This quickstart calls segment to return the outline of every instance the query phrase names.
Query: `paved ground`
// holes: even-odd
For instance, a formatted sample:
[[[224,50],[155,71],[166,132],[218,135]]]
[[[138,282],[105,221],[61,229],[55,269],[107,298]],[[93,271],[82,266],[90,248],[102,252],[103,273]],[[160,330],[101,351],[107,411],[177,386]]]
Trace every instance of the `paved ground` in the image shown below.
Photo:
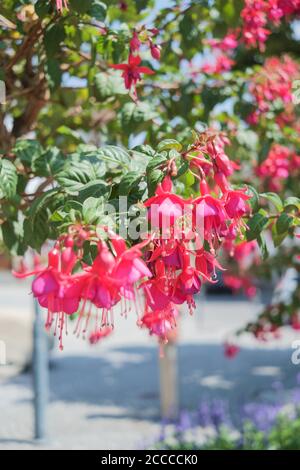
[[[159,433],[160,423],[159,412],[158,349],[154,340],[136,328],[134,318],[118,318],[115,334],[97,347],[92,347],[70,335],[65,343],[64,353],[55,348],[51,358],[50,387],[50,403],[48,409],[48,429],[49,439],[45,443],[37,445],[32,439],[33,430],[31,375],[19,372],[31,355],[32,299],[28,294],[30,284],[12,280],[9,276],[0,274],[0,339],[6,343],[8,365],[0,367],[0,449],[132,449],[145,446]],[[222,342],[237,328],[253,317],[260,307],[258,303],[216,297],[208,300],[200,300],[194,318],[185,313],[181,326],[179,352],[180,395],[182,408],[195,409],[202,397],[213,396],[227,398],[233,411],[241,401],[256,399],[269,394],[274,381],[281,380],[287,389],[295,386],[295,377],[300,369],[291,363],[291,343],[295,336],[289,333],[279,342],[259,346],[249,337],[244,338],[242,351],[234,361],[223,358]]]

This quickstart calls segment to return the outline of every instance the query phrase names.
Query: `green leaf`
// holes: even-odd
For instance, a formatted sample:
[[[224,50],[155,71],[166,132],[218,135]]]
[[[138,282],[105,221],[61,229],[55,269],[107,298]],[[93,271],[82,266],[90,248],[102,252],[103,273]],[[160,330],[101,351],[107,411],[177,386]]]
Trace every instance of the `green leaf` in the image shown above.
[[[24,222],[24,229],[25,237],[29,245],[37,250],[39,250],[48,237],[50,232],[49,221],[50,214],[61,202],[63,197],[59,189],[55,188],[45,192],[34,201],[31,206],[28,213],[28,218]]]
[[[279,235],[284,233],[288,231],[289,227],[293,224],[293,217],[292,217],[285,213],[282,213],[279,217],[276,222],[276,230]]]
[[[153,170],[147,174],[147,181],[148,191],[148,195],[151,196],[154,194],[158,184],[163,180],[164,176],[164,172],[160,170],[156,169]]]
[[[96,75],[94,80],[95,86],[95,96],[99,101],[103,101],[110,97],[114,97],[117,95],[124,95],[129,94],[124,85],[124,82],[122,78],[119,74],[101,72]]]
[[[296,197],[288,197],[284,202],[284,208],[294,207],[300,210],[300,199]]]
[[[23,233],[23,229],[22,224],[18,221],[6,221],[1,225],[2,239],[6,246],[12,254],[17,255],[23,255],[25,251],[26,247],[24,246]]]
[[[252,218],[248,220],[247,225],[248,225],[248,229],[246,233],[246,237],[248,241],[250,241],[256,239],[260,234],[264,228],[268,225],[269,221],[269,219],[263,215],[259,213],[256,213]]]
[[[123,106],[119,115],[122,127],[125,131],[125,132],[138,134],[137,133],[146,128],[146,123],[154,119],[157,115],[150,104],[144,101],[136,103],[132,102],[127,103]]]
[[[139,173],[134,171],[130,171],[122,177],[122,178],[119,185],[119,195],[125,195],[123,196],[129,195],[133,187],[137,185],[141,181],[142,177],[143,176]]]
[[[109,189],[108,185],[101,179],[105,173],[105,169],[100,162],[95,163],[86,159],[72,162],[72,159],[70,159],[64,170],[59,173],[56,178],[58,182],[68,194],[74,195],[78,195],[80,191],[95,189],[99,186],[100,192],[102,194]]]
[[[71,11],[75,11],[81,14],[86,13],[88,12],[91,7],[92,3],[92,0],[85,0],[84,2],[81,0],[70,0],[70,6]],[[45,1],[43,0],[42,0],[43,2]]]
[[[273,192],[268,192],[264,193],[261,193],[260,196],[266,199],[271,202],[272,202],[276,209],[280,212],[283,210],[283,203],[279,195]]]
[[[46,76],[50,89],[54,89],[60,86],[62,78],[62,72],[60,68],[60,64],[59,64],[58,60],[52,58],[47,61],[45,65],[46,72]]]
[[[16,191],[18,179],[17,172],[15,165],[10,161],[6,159],[1,159],[0,162],[0,199],[5,198],[9,199],[16,195]]]
[[[90,16],[94,18],[98,21],[104,22],[102,21],[104,21],[106,17],[107,7],[102,1],[98,0],[92,0],[92,4],[91,7],[88,12]]]
[[[89,197],[89,198],[85,200],[82,207],[82,211],[83,219],[86,224],[96,224],[103,213],[104,211],[104,199],[100,198]]]
[[[41,18],[43,18],[47,16],[48,13],[49,15],[50,9],[50,4],[47,3],[43,0],[37,0],[37,1],[35,4],[35,11],[37,15]]]
[[[33,167],[34,170],[38,176],[53,177],[59,173],[63,168],[65,164],[65,158],[61,151],[56,147],[49,147],[46,151],[39,156],[34,162]]]
[[[79,189],[78,190],[78,198],[82,201],[92,196],[99,197],[110,193],[111,189],[112,188],[101,179],[97,180],[94,180],[89,182],[84,185]],[[73,193],[68,192],[72,195]]]
[[[147,172],[151,172],[152,170],[161,166],[162,165],[166,164],[168,160],[166,155],[157,154],[155,157],[150,160],[146,168]]]
[[[280,246],[280,245],[286,237],[288,234],[288,232],[283,232],[285,233],[278,234],[276,224],[274,223],[272,227],[272,237],[275,248],[276,247]]]
[[[269,254],[267,247],[265,238],[264,238],[261,233],[259,236],[258,234],[257,241],[259,246],[264,260],[266,260],[268,258]]]
[[[143,154],[144,154],[150,157],[154,157],[156,153],[154,149],[149,145],[145,144],[147,145],[141,145],[137,146],[132,149],[133,152],[137,152]]]
[[[132,159],[130,157],[129,153],[123,148],[111,145],[107,145],[97,150],[96,154],[97,158],[106,164],[109,169],[117,169],[121,170],[124,169],[129,169],[131,164]]]
[[[61,42],[65,39],[65,34],[64,27],[62,22],[58,22],[60,23],[55,23],[49,26],[46,30],[44,37],[44,42],[45,48],[48,58],[52,57],[59,51]]]
[[[182,149],[182,145],[177,141],[173,139],[165,139],[158,144],[157,149],[158,152],[165,150],[176,149],[179,153]]]
[[[182,159],[180,159],[178,163],[177,161],[177,167],[178,169],[177,174],[177,178],[178,178],[185,174],[189,169],[189,163],[186,161],[182,161]]]
[[[259,196],[257,191],[253,186],[249,185],[247,185],[247,194],[252,197],[251,198],[249,201],[253,211],[255,212],[258,210],[259,206]]]
[[[34,140],[22,139],[18,139],[13,150],[13,151],[23,164],[29,167],[32,167],[33,163],[36,159],[40,157],[43,152],[43,149],[41,145],[38,141]]]

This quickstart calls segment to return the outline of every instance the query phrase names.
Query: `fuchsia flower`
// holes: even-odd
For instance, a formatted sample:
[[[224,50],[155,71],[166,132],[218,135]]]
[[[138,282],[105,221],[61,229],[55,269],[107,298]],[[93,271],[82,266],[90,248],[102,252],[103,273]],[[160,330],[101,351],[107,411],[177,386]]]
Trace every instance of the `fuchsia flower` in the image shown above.
[[[216,269],[224,271],[224,268],[220,264],[216,258],[216,257],[203,249],[198,250],[196,254],[196,262],[195,260],[196,267],[201,274],[202,277],[212,283],[216,282],[216,276],[217,278]]]
[[[208,74],[220,74],[224,72],[230,71],[235,63],[236,62],[225,54],[221,54],[216,57],[215,63],[213,64],[209,62],[203,64],[201,68],[201,71]]]
[[[161,341],[166,342],[168,341],[168,336],[176,327],[176,317],[179,315],[176,309],[170,302],[165,308],[152,311],[146,311],[142,318],[140,322],[140,326],[148,329],[151,335],[155,335],[161,339]]]
[[[249,215],[248,197],[243,190],[232,190],[228,178],[237,166],[226,156],[224,148],[228,141],[223,135],[216,137],[208,132],[184,155],[199,177],[200,196],[194,199],[186,199],[174,194],[171,176],[174,169],[173,161],[167,167],[168,174],[157,187],[155,194],[144,203],[148,211],[150,230],[145,240],[129,248],[124,239],[104,226],[104,239],[99,239],[94,230],[77,225],[70,227],[69,234],[61,236],[49,254],[47,268],[38,266],[31,272],[16,273],[16,277],[36,276],[32,284],[32,291],[41,306],[48,309],[46,327],[50,328],[54,322],[60,332],[60,345],[62,349],[62,334],[67,325],[67,316],[77,314],[77,321],[74,333],[78,335],[88,333],[90,343],[94,344],[111,334],[114,327],[114,307],[120,302],[122,313],[127,314],[134,305],[138,318],[138,325],[145,328],[163,343],[174,334],[178,313],[176,306],[186,304],[191,314],[195,308],[195,296],[200,292],[203,281],[216,282],[216,269],[223,269],[217,259],[217,252],[224,243],[232,247],[238,233],[241,238],[242,217]],[[224,276],[224,280],[234,288],[244,288],[249,295],[253,295],[255,288],[247,279]],[[83,263],[83,245],[86,241],[98,249],[90,265]],[[240,258],[248,250],[240,248]],[[92,332],[88,327],[94,318]],[[140,305],[142,297],[144,305]]]
[[[205,42],[210,45],[213,48],[218,49],[224,52],[230,51],[235,49],[238,47],[237,32],[234,31],[229,33],[221,39],[210,39]]]
[[[223,39],[210,39],[206,41],[212,48],[227,54],[236,49],[239,43],[244,43],[249,48],[258,47],[260,51],[264,51],[266,42],[271,32],[271,25],[278,27],[285,16],[293,14],[298,16],[300,12],[300,0],[245,0],[243,8],[241,12],[242,25],[241,29],[237,29],[228,33]],[[208,73],[214,73],[211,67]]]
[[[122,76],[124,80],[125,86],[128,90],[134,88],[134,97],[137,98],[136,93],[136,83],[142,79],[141,74],[154,74],[155,72],[149,68],[141,65],[141,56],[135,56],[129,53],[128,63],[120,64],[112,64],[110,67],[114,69],[123,71]]]
[[[240,348],[236,345],[232,343],[226,342],[225,341],[224,348],[224,354],[227,358],[231,359],[235,358],[240,351]]]
[[[256,125],[259,121],[260,116],[264,116],[272,107],[274,101],[281,100],[284,111],[278,117],[282,123],[290,118],[290,110],[294,108],[293,101],[293,81],[299,77],[300,71],[299,65],[292,59],[286,55],[283,58],[269,57],[265,62],[260,71],[254,75],[250,84],[249,90],[255,101],[256,109],[248,118],[248,122]]]
[[[299,331],[300,329],[300,318],[299,314],[293,314],[292,317],[291,321],[291,325],[293,329]]]
[[[151,221],[152,227],[162,227],[164,223],[169,223],[173,226],[176,219],[183,217],[186,201],[179,196],[175,194],[170,192],[166,192],[159,187],[156,193],[156,195],[149,199],[144,203],[145,207],[149,208],[148,213],[148,217]]]
[[[201,196],[197,198],[193,201],[194,209],[194,222],[198,233],[203,236],[205,240],[207,240],[212,249],[213,247],[213,242],[218,239],[227,217],[224,207],[221,201],[207,194],[208,195]]]
[[[101,329],[95,331],[90,334],[89,339],[90,344],[94,345],[101,341],[102,339],[106,338],[112,334],[113,332],[113,328],[110,326],[106,326]]]
[[[223,274],[223,280],[225,285],[230,288],[235,292],[237,292],[241,290],[243,290],[246,296],[250,298],[252,298],[256,296],[257,290],[256,286],[253,283],[251,279],[247,276],[238,275],[238,276],[227,274]]]
[[[250,199],[249,195],[245,194],[245,191],[239,190],[229,190],[226,195],[226,199],[224,207],[227,214],[232,220],[237,220],[249,213],[249,206],[246,201]]]
[[[131,52],[135,52],[139,51],[141,45],[141,41],[139,39],[138,35],[136,31],[134,31],[132,39],[130,41],[130,50]]]
[[[291,173],[295,174],[295,172],[300,170],[300,156],[295,154],[296,153],[287,147],[275,143],[271,148],[266,158],[257,168],[256,172],[267,184],[270,190],[275,191],[280,191],[282,188],[285,181]]]
[[[84,334],[87,330],[93,307],[103,310],[100,325],[98,325],[98,312],[96,317],[95,332],[92,337],[93,342],[105,335],[101,328],[113,326],[113,308],[122,298],[126,300],[135,298],[134,285],[145,277],[150,277],[151,273],[142,259],[142,253],[139,248],[144,246],[148,241],[127,250],[124,240],[110,232],[115,253],[114,255],[105,241],[100,240],[98,244],[98,253],[91,266],[84,266],[82,272],[73,274],[74,265],[79,261],[78,255],[75,251],[73,240],[66,236],[62,247],[60,242],[49,252],[47,268],[37,268],[32,272],[14,273],[16,277],[21,278],[32,275],[37,275],[32,284],[32,291],[41,306],[47,308],[48,312],[46,324],[47,330],[51,327],[56,316],[60,332],[60,346],[62,350],[62,335],[66,322],[65,316],[71,315],[78,312],[78,318],[75,333],[80,334],[82,330],[82,322],[85,318]]]
[[[56,0],[56,6],[58,11],[61,12],[65,9],[68,10],[68,0]]]
[[[151,40],[150,45],[151,56],[155,59],[158,60],[160,60],[161,56],[161,47],[158,45],[153,44]]]

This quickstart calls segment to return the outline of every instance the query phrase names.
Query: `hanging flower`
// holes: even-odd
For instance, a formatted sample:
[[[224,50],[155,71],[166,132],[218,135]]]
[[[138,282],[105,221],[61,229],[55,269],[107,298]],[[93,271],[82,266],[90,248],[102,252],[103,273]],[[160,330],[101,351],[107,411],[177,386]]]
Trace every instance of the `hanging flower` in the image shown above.
[[[133,87],[133,95],[135,99],[137,99],[136,86],[137,82],[141,80],[142,78],[141,74],[154,74],[155,72],[149,68],[141,65],[141,57],[137,55],[137,56],[129,54],[128,63],[120,64],[111,64],[111,68],[122,71],[122,75],[126,89],[131,90]]]
[[[69,0],[56,0],[56,7],[59,12],[61,12],[65,9],[68,10],[68,4]]]

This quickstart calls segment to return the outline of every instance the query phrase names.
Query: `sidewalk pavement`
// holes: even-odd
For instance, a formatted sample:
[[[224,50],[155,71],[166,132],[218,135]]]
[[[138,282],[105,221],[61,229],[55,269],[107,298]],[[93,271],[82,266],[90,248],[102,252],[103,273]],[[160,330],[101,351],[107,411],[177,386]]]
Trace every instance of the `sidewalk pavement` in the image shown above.
[[[14,280],[8,275],[0,274],[0,340],[6,341],[8,365],[0,368],[0,449],[134,449],[150,445],[158,435],[160,428],[159,405],[159,355],[156,340],[136,327],[134,317],[126,319],[116,316],[116,328],[112,336],[94,347],[70,334],[65,341],[63,353],[56,346],[51,356],[50,387],[50,403],[48,409],[48,438],[44,443],[36,444],[33,440],[32,386],[30,374],[19,373],[31,354],[32,309],[33,305],[29,292],[31,284]],[[292,332],[286,333],[280,341],[259,345],[252,337],[246,336],[242,339],[242,351],[233,361],[224,358],[222,345],[229,335],[254,317],[260,308],[260,304],[230,297],[215,297],[204,300],[200,298],[193,318],[185,311],[180,326],[180,339],[178,348],[181,408],[195,410],[200,400],[206,397],[217,397],[228,400],[233,413],[243,401],[256,400],[271,394],[274,382],[281,381],[287,389],[294,387],[296,375],[300,372],[300,368],[291,363],[291,344],[296,335]]]

